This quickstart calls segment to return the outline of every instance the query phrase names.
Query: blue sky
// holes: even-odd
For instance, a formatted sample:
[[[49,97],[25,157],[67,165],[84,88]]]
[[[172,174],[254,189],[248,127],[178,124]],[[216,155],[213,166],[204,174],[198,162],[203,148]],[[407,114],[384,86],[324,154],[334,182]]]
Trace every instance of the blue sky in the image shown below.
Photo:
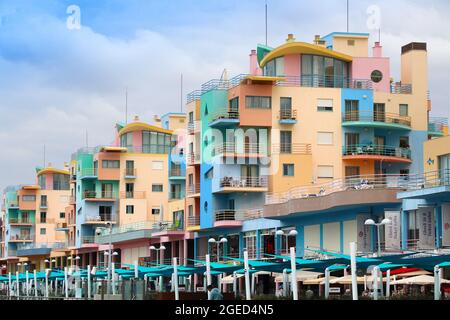
[[[46,160],[58,167],[70,159],[70,154],[84,144],[86,130],[89,134],[89,145],[106,144],[112,142],[114,122],[123,120],[125,87],[129,92],[129,116],[138,115],[149,122],[154,114],[180,110],[179,85],[180,72],[184,75],[185,93],[198,88],[205,81],[219,77],[225,67],[230,75],[248,72],[248,53],[259,43],[264,42],[264,0],[199,0],[195,1],[179,0],[168,1],[141,0],[0,0],[0,143],[5,151],[0,158],[0,189],[10,184],[34,182],[34,166],[43,164],[43,144],[47,147]],[[426,41],[429,47],[430,86],[434,107],[433,114],[450,117],[448,102],[448,88],[450,69],[450,35],[445,31],[450,30],[450,2],[445,0],[383,0],[359,1],[351,0],[350,31],[372,33],[372,41],[378,33],[367,28],[367,8],[371,5],[378,5],[381,11],[382,43],[385,55],[391,57],[391,66],[394,78],[398,78],[401,45],[414,41]],[[269,45],[276,46],[283,43],[288,33],[295,33],[296,39],[311,42],[315,34],[324,35],[333,31],[346,31],[345,0],[300,1],[296,0],[269,0]],[[81,8],[81,30],[70,30],[66,28],[67,7],[74,4]]]

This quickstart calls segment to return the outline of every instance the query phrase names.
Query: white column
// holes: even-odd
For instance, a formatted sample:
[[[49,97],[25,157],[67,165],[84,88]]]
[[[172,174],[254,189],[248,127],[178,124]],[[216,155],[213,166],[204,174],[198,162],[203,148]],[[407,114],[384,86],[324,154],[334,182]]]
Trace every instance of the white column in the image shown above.
[[[441,288],[440,274],[440,270],[438,265],[437,264],[434,268],[434,300],[440,300],[441,298],[441,293],[440,286]]]
[[[244,250],[244,262],[245,278],[246,300],[251,300],[250,283],[249,271],[248,252],[247,250]]]
[[[374,300],[378,300],[378,289],[379,279],[378,274],[379,276],[379,268],[376,266],[375,266],[372,271],[373,289],[373,298]]]
[[[256,277],[254,273],[252,274],[251,275],[251,294],[254,295],[255,295],[255,283]]]
[[[390,297],[390,270],[389,268],[386,272],[386,298],[389,299]]]
[[[12,276],[10,271],[8,275],[9,280],[8,284],[9,284],[8,288],[9,296],[12,296]]]
[[[207,282],[207,286],[210,285],[211,285],[211,269],[210,260],[210,256],[208,253],[205,257],[206,263],[206,272]]]
[[[26,295],[28,298],[29,294],[29,272],[27,269],[26,274]]]
[[[20,295],[19,277],[19,273],[20,272],[16,271],[16,293],[18,298]]]
[[[297,286],[296,267],[296,255],[295,248],[293,247],[290,248],[291,268],[291,280],[292,286],[291,284],[293,295],[293,300],[298,300],[298,290]]]
[[[112,294],[115,295],[116,295],[116,280],[115,267],[115,263],[113,262],[111,262],[112,268],[111,278],[112,280]]]
[[[37,284],[37,271],[35,270],[33,271],[34,283],[35,291],[34,293],[35,297],[38,297]]]
[[[134,271],[135,275],[134,273],[135,278],[138,278],[138,271],[139,273],[138,268],[138,263],[136,260],[134,263]]]
[[[64,279],[65,295],[66,300],[69,296],[68,285],[69,287],[68,280],[68,271],[67,267],[64,267]]]
[[[87,291],[88,299],[92,298],[91,297],[91,268],[89,264],[87,267]]]
[[[283,269],[283,296],[287,297],[288,295],[288,282],[287,269]]]
[[[368,290],[367,289],[367,275],[364,275],[364,291]]]
[[[236,298],[238,294],[237,291],[237,273],[235,272],[233,272],[233,290],[235,297]]]
[[[325,271],[325,299],[329,299],[330,285],[330,272],[329,268],[326,268]]]
[[[384,295],[384,291],[383,278],[383,273],[380,268],[379,271],[379,281],[380,281],[379,285],[381,297],[385,296]]]
[[[350,246],[351,268],[352,288],[352,292],[353,300],[358,300],[358,293],[357,276],[356,257],[356,243],[351,241]]]
[[[218,276],[218,288],[220,292],[224,291],[222,289],[222,274],[221,274],[219,275]]]
[[[175,295],[175,300],[179,301],[179,295],[178,280],[177,263],[177,257],[173,258],[173,280]]]
[[[51,269],[46,269],[45,272],[45,297],[48,298],[49,296],[49,286],[48,279],[49,281],[48,277],[50,270]]]

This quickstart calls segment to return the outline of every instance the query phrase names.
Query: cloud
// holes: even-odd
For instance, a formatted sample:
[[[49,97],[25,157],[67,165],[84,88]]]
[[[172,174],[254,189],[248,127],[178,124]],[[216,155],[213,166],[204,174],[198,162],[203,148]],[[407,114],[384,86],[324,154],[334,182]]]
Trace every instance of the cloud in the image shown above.
[[[70,154],[85,144],[86,130],[91,146],[110,143],[113,138],[115,121],[124,120],[125,88],[129,91],[129,119],[135,114],[150,122],[153,115],[180,110],[180,73],[184,75],[186,92],[195,89],[210,79],[219,77],[225,67],[231,75],[247,72],[249,51],[264,40],[264,1],[186,1],[167,2],[131,0],[124,6],[123,1],[111,0],[108,5],[84,0],[78,1],[82,11],[82,30],[71,31],[66,28],[66,8],[70,1],[35,2],[7,0],[0,5],[0,142],[5,153],[0,159],[0,188],[10,184],[34,182],[34,165],[43,165],[43,144],[47,147],[47,161],[59,166],[70,159]],[[447,108],[446,85],[450,68],[450,36],[442,31],[450,29],[448,2],[436,1],[364,1],[352,2],[351,31],[367,32],[366,21],[366,8],[372,4],[379,4],[382,11],[382,39],[386,55],[391,56],[393,71],[398,73],[401,46],[411,41],[426,41],[429,45],[431,90],[436,114],[450,115]],[[311,41],[314,35],[345,30],[345,7],[340,0],[331,0],[323,2],[285,1],[269,1],[269,45],[276,46],[283,43],[288,33],[295,33],[298,40]]]

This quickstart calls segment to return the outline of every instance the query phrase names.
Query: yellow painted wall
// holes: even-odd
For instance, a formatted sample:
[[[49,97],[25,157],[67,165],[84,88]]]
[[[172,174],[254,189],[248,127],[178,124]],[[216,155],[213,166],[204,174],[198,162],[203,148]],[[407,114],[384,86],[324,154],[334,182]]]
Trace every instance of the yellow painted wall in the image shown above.
[[[438,156],[450,154],[450,136],[446,136],[444,137],[438,138],[427,141],[424,144],[424,171],[426,172],[435,171],[439,170],[438,165]],[[429,159],[433,160],[435,163],[428,164]]]
[[[340,251],[340,224],[341,223],[337,222],[335,223],[331,223],[323,224],[323,246],[324,250],[327,250],[336,252]]]
[[[308,247],[313,249],[317,249],[320,248],[320,225],[313,225],[309,226],[304,226],[304,248]],[[309,252],[305,251],[305,254]]]
[[[368,57],[368,37],[348,36],[333,36],[333,50],[342,53],[355,57]],[[348,40],[354,40],[354,46],[348,46]]]
[[[357,242],[358,235],[357,234],[357,221],[355,220],[351,220],[349,221],[345,221],[344,224],[344,229],[343,240],[344,244],[343,245],[345,254],[349,254],[350,252],[349,244],[352,242]]]
[[[319,88],[287,87],[277,86],[273,88],[272,103],[272,123],[271,144],[279,144],[279,130],[292,130],[292,143],[304,143],[311,144],[312,154],[311,161],[306,157],[301,157],[302,162],[300,162],[300,176],[295,175],[296,181],[306,182],[309,185],[313,179],[318,184],[327,182],[331,179],[317,179],[317,167],[324,165],[334,166],[334,179],[342,177],[343,167],[341,157],[342,134],[341,121],[341,90],[333,88]],[[298,123],[294,125],[280,125],[278,118],[280,107],[280,97],[292,97],[292,109],[297,111],[297,119]],[[317,103],[318,99],[333,99],[333,112],[317,112]],[[321,145],[317,144],[317,132],[333,132],[333,145]],[[288,185],[289,181],[283,181],[282,173],[274,175],[272,184],[275,188],[279,187],[284,188]],[[280,192],[275,189],[270,192]],[[275,168],[271,168],[273,173]]]

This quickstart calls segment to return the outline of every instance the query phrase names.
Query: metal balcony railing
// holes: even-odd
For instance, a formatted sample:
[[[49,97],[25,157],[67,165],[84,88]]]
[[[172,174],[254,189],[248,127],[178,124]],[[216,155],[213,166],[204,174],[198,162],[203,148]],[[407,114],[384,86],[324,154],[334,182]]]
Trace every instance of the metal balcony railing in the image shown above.
[[[97,168],[82,168],[80,173],[82,178],[87,177],[97,177]]]
[[[263,155],[267,155],[268,151],[268,146],[263,144],[257,143],[240,143],[242,144],[231,142],[224,142],[226,143],[219,144],[215,146],[215,154],[218,155],[228,154],[241,155],[248,155],[250,154],[255,155],[259,154]]]
[[[360,122],[358,121],[367,122],[379,122],[389,124],[396,124],[411,127],[411,117],[407,116],[401,116],[397,114],[392,113],[378,112],[361,112],[355,111],[357,112],[347,112],[343,113],[342,118],[342,123],[351,122]]]
[[[108,191],[103,191],[99,192],[93,191],[85,191],[83,194],[83,199],[87,199],[87,200],[91,199],[95,200],[96,199],[115,200],[119,199],[118,198],[118,196],[116,192]]]
[[[220,180],[220,187],[223,188],[267,188],[268,186],[268,177],[266,176],[261,176],[255,177],[249,176],[247,177],[225,177]]]
[[[272,144],[272,154],[292,154],[307,155],[311,155],[311,144],[299,143],[284,143],[280,144]]]
[[[201,100],[200,99],[202,92],[201,90],[196,90],[194,91],[193,91],[188,94],[187,95],[187,103],[190,103],[197,100]]]
[[[280,80],[276,82],[275,86],[298,86],[302,87],[325,88],[338,88],[361,89],[372,89],[373,85],[373,81],[366,79],[354,79],[346,77],[332,76],[319,75],[315,74],[310,75],[294,76],[283,76],[284,80]]]
[[[188,132],[191,136],[192,135],[196,132],[199,132],[201,127],[200,121],[193,121],[188,123]]]
[[[146,197],[146,192],[144,191],[123,191],[121,192],[120,193],[120,199],[145,199]]]
[[[239,118],[239,111],[237,110],[221,110],[223,111],[218,111],[212,114],[211,117],[211,121],[209,122],[213,122],[219,120],[238,120]]]
[[[200,154],[198,153],[189,153],[187,156],[187,161],[188,165],[191,165],[196,164],[200,162]]]
[[[280,110],[279,113],[279,120],[296,120],[297,118],[297,110],[295,109],[291,109],[287,110]]]
[[[95,236],[82,236],[80,239],[82,244],[94,244],[95,242]]]
[[[412,85],[410,84],[402,84],[401,82],[397,82],[395,83],[391,83],[391,87],[390,88],[391,94],[412,94]]]
[[[19,207],[18,201],[9,201],[8,206],[8,208],[15,208]]]
[[[444,117],[429,117],[428,131],[434,133],[439,133],[444,134],[445,127],[446,128],[448,128],[448,119]]]
[[[180,166],[172,166],[171,170],[170,171],[170,176],[173,177],[181,177],[185,175],[184,170],[182,170]]]
[[[133,168],[126,168],[124,172],[124,176],[127,177],[136,177],[137,175],[137,169]]]
[[[338,179],[322,184],[307,186],[295,187],[286,192],[278,193],[270,193],[266,195],[266,205],[284,203],[294,199],[298,199],[325,196],[337,192],[349,190],[393,189],[400,190],[415,190],[440,186],[450,186],[450,168],[438,171],[434,171],[421,174],[401,175],[366,175],[354,176]]]
[[[114,214],[100,214],[96,216],[87,216],[85,217],[85,221],[88,223],[95,223],[100,222],[98,223],[109,222],[117,222],[118,213]]]
[[[391,146],[373,145],[365,145],[359,144],[361,145],[349,145],[343,147],[343,156],[360,156],[364,155],[373,156],[371,155],[380,156],[386,156],[407,159],[411,159],[411,150],[408,148],[395,147]]]
[[[214,221],[242,221],[261,218],[263,215],[263,210],[261,209],[252,209],[242,210],[228,209],[225,209],[221,210],[216,210],[214,213]]]
[[[49,243],[37,243],[21,244],[17,244],[17,249],[20,250],[40,249],[42,248],[57,249],[67,248],[68,244],[67,242],[53,242]]]
[[[10,236],[10,241],[34,241],[34,235],[32,234],[14,234]]]
[[[183,192],[179,191],[175,192],[170,192],[169,195],[170,200],[178,200],[182,199],[184,195],[183,196]]]
[[[200,193],[200,184],[194,184],[192,185],[188,185],[186,189],[186,193],[188,196]]]
[[[17,217],[19,218],[9,218],[9,223],[12,224],[34,224],[34,219],[30,218],[31,217],[26,218],[22,217]]]
[[[190,217],[187,218],[187,225],[188,227],[192,227],[199,226],[200,224],[200,218],[199,213],[198,215]]]

